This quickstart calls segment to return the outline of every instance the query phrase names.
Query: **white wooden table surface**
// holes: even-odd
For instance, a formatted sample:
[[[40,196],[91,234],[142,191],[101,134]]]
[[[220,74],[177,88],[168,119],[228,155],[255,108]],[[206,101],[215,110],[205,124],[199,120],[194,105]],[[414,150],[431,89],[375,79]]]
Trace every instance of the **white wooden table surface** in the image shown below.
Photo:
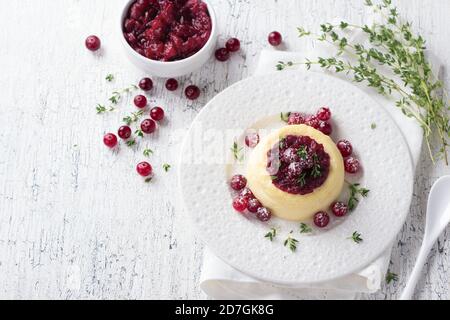
[[[143,158],[141,153],[123,148],[115,155],[101,144],[104,131],[115,131],[123,115],[133,109],[127,100],[118,112],[102,116],[96,115],[94,107],[99,102],[106,102],[110,92],[139,80],[144,74],[130,65],[124,58],[117,44],[117,15],[123,0],[32,0],[14,1],[0,0],[0,298],[113,299],[188,299],[205,298],[198,287],[203,247],[186,227],[185,213],[177,204],[174,186],[176,182],[175,170],[161,174],[162,163],[175,164],[181,136],[175,134],[176,129],[186,129],[205,103],[224,88],[252,74],[261,49],[268,47],[266,40],[269,31],[278,30],[284,35],[288,49],[295,50],[312,44],[296,38],[296,26],[315,27],[319,22],[341,18],[361,24],[369,15],[361,1],[336,0],[212,0],[219,18],[221,43],[231,35],[242,39],[243,49],[227,63],[210,62],[196,73],[183,79],[183,84],[193,83],[201,86],[205,93],[197,103],[188,103],[179,89],[175,94],[163,90],[163,81],[156,78],[156,88],[151,95],[152,104],[158,103],[166,109],[169,121],[155,137],[145,142],[156,152],[151,161],[159,172],[154,183],[146,185],[135,175],[134,166]],[[441,175],[450,173],[450,169],[441,164],[432,166],[424,153],[416,178],[414,199],[410,216],[399,237],[393,252],[391,271],[399,274],[399,282],[384,286],[379,293],[361,298],[378,299],[395,299],[412,267],[422,239],[427,194],[433,182]],[[400,10],[428,40],[428,45],[446,67],[450,65],[450,38],[448,34],[448,17],[450,13],[450,0],[397,0]],[[446,240],[450,233],[448,228],[433,250],[415,298],[450,299],[449,255],[450,242]],[[90,34],[99,34],[103,43],[102,55],[94,55],[84,48],[84,38]],[[117,77],[113,84],[106,83],[104,79],[109,72]]]

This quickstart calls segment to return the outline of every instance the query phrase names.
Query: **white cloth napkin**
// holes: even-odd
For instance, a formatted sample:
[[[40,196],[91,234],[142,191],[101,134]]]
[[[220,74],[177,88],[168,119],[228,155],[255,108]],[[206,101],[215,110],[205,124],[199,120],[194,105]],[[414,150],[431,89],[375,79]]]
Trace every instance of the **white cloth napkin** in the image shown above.
[[[383,253],[379,258],[357,273],[331,281],[312,286],[295,284],[289,287],[272,283],[265,283],[251,277],[233,268],[217,257],[206,248],[204,258],[200,287],[210,298],[227,300],[232,299],[252,299],[256,300],[273,299],[285,300],[300,299],[354,299],[358,293],[373,293],[379,290],[388,268],[391,252],[391,248]],[[394,100],[381,96],[363,85],[357,85],[363,90],[373,97],[382,106],[389,112],[401,130],[409,147],[413,164],[416,168],[419,159],[423,140],[422,129],[415,121],[404,116],[400,110],[396,108]],[[258,75],[276,72],[275,65],[280,61],[303,61],[307,57],[313,60],[318,56],[328,57],[330,53],[326,53],[323,48],[315,48],[313,54],[297,52],[286,52],[271,50],[266,50],[261,53],[259,63],[255,74]],[[320,69],[312,71],[322,72]],[[295,70],[282,72],[295,72]],[[431,60],[437,60],[433,56]],[[306,70],[300,66],[302,71]]]

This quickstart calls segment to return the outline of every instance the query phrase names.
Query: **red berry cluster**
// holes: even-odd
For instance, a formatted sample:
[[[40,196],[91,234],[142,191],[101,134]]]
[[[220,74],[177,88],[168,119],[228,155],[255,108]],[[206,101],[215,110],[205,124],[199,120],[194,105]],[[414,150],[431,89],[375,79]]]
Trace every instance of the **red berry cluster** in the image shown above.
[[[332,114],[328,107],[321,107],[315,115],[308,115],[296,112],[290,113],[288,120],[288,125],[295,125],[304,124],[312,127],[318,130],[327,135],[331,135],[333,131],[333,128],[330,122]]]
[[[237,192],[237,194],[233,201],[233,208],[237,211],[241,213],[245,213],[247,211],[255,215],[257,219],[262,222],[266,222],[270,220],[272,216],[271,211],[263,206],[260,202],[254,195],[250,189],[246,187],[247,185],[247,181],[245,177],[241,175],[234,175],[231,180],[230,185],[233,190]]]
[[[227,61],[230,57],[230,53],[236,52],[240,50],[240,41],[236,38],[230,38],[226,43],[225,47],[220,48],[216,50],[215,55],[216,59],[219,61],[223,62]]]

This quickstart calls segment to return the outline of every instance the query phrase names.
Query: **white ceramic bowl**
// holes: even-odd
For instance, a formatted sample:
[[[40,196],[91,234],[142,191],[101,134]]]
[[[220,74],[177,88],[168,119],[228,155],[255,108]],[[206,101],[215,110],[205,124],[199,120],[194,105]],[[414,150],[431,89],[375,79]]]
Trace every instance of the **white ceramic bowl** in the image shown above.
[[[182,76],[190,73],[198,69],[205,64],[214,53],[218,35],[217,22],[215,12],[209,0],[201,0],[207,4],[212,23],[212,29],[210,37],[208,41],[202,49],[195,54],[185,59],[176,61],[166,62],[148,59],[135,51],[127,42],[123,35],[123,24],[128,12],[129,8],[136,0],[129,0],[124,7],[120,18],[119,33],[121,42],[127,57],[135,66],[151,75],[165,78]]]

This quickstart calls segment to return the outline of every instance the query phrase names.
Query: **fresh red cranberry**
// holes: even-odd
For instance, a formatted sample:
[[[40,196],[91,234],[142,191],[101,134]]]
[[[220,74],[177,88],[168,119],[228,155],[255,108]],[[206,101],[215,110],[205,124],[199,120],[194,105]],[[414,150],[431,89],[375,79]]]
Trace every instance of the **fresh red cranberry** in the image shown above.
[[[165,85],[167,90],[171,91],[175,91],[177,90],[179,85],[177,80],[173,78],[171,78],[167,80]]]
[[[248,203],[247,208],[249,212],[256,214],[257,213],[258,209],[262,207],[262,205],[258,199],[254,198],[253,198],[248,201]]]
[[[352,157],[349,157],[344,160],[345,171],[348,173],[353,174],[357,173],[360,169],[360,162],[356,159]]]
[[[199,99],[200,93],[201,93],[199,88],[198,87],[194,85],[189,85],[185,90],[185,94],[187,98],[191,100],[196,100],[198,97]]]
[[[322,132],[323,134],[327,135],[331,135],[333,131],[332,125],[329,122],[325,121],[320,121],[319,124],[318,130]]]
[[[289,125],[295,125],[304,124],[305,122],[305,118],[303,114],[295,112],[294,112],[289,115],[288,122]]]
[[[110,148],[114,148],[117,145],[118,141],[116,134],[109,133],[105,135],[103,140],[105,145]]]
[[[245,177],[241,175],[236,175],[232,177],[230,184],[231,188],[236,191],[239,191],[245,188],[247,184],[247,181]]]
[[[270,210],[264,207],[261,207],[257,209],[257,215],[256,213],[258,220],[260,220],[262,222],[266,222],[270,220],[272,216],[272,214]]]
[[[141,109],[145,108],[147,105],[147,98],[145,96],[141,95],[137,95],[134,99],[134,102],[135,106]]]
[[[256,132],[253,132],[246,135],[245,140],[246,145],[250,148],[254,148],[258,145],[260,141],[260,137],[259,136]]]
[[[163,109],[160,107],[155,107],[151,109],[150,114],[151,118],[156,121],[160,121],[164,119],[165,114]]]
[[[226,43],[226,47],[229,52],[236,52],[240,50],[240,41],[236,38],[230,38]]]
[[[243,213],[247,208],[248,203],[248,199],[244,197],[240,196],[239,196],[235,198],[233,202],[233,208],[237,211]]]
[[[252,191],[248,188],[244,188],[239,194],[239,195],[248,199],[249,200],[253,198],[255,198],[255,197]]]
[[[314,218],[314,222],[316,226],[320,228],[324,228],[328,225],[330,221],[330,217],[329,216],[326,212],[319,212],[315,214]]]
[[[150,119],[145,119],[141,124],[141,128],[143,132],[147,134],[151,134],[155,132],[156,130],[156,124],[154,120]]]
[[[149,78],[142,78],[144,79],[140,80],[139,85],[140,89],[144,91],[149,91],[153,89],[153,81]]]
[[[345,204],[341,202],[337,202],[332,205],[331,209],[333,213],[336,217],[344,217],[348,212],[348,206]]]
[[[279,46],[282,42],[282,36],[279,32],[275,31],[269,34],[268,39],[269,43],[273,46]]]
[[[97,36],[93,35],[92,35],[88,37],[87,38],[85,41],[85,45],[88,50],[92,51],[96,51],[100,49],[101,45],[101,41]]]
[[[216,49],[215,56],[218,61],[224,62],[226,61],[230,58],[230,54],[228,50],[229,49],[224,48],[221,48],[217,50]]]
[[[332,115],[330,109],[326,107],[321,107],[317,113],[317,118],[320,120],[324,121],[328,121],[330,120]]]
[[[136,169],[139,175],[140,175],[143,177],[147,177],[151,175],[153,171],[153,169],[151,165],[147,162],[142,162],[138,164]]]
[[[309,116],[305,118],[305,123],[306,125],[314,128],[314,129],[318,129],[320,125],[320,122],[316,116]]]
[[[128,126],[121,126],[118,131],[118,135],[121,139],[126,140],[130,138],[132,134],[132,131],[130,127]]]
[[[344,158],[349,156],[352,155],[353,151],[353,149],[352,145],[349,141],[345,140],[341,140],[337,143],[337,147],[341,153]]]

